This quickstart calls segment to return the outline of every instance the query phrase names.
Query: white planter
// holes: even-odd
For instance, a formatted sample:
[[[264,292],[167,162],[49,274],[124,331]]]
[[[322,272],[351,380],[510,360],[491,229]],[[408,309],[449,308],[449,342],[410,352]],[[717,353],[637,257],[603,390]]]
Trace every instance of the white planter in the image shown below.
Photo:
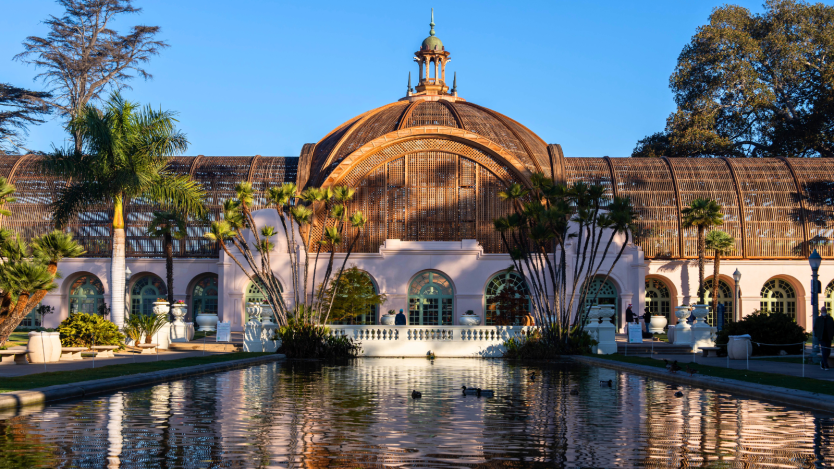
[[[246,310],[249,320],[250,321],[254,321],[260,323],[262,311],[260,303],[255,303],[249,302]]]
[[[752,344],[749,336],[745,335],[741,336],[729,336],[728,348],[728,359],[738,360],[747,359],[752,353]]]
[[[395,325],[396,317],[396,315],[395,315],[385,314],[387,315],[383,315],[380,319],[380,325]]]
[[[263,325],[274,324],[271,319],[273,318],[273,307],[265,303],[261,305],[261,322]]]
[[[651,316],[650,323],[649,332],[654,333],[663,333],[668,321],[665,316],[655,314]]]
[[[465,314],[460,317],[459,322],[460,325],[469,326],[477,326],[481,324],[481,317],[477,315],[467,315]]]
[[[27,345],[29,363],[44,363],[50,361],[52,354],[53,345],[49,333],[43,332],[33,332],[35,331],[29,333],[29,337]]]
[[[173,325],[181,326],[184,325],[183,319],[187,313],[187,306],[183,304],[175,304],[171,306],[171,313],[174,318]]]
[[[167,301],[163,302],[153,302],[153,313],[157,315],[167,315],[170,309],[169,303]]]
[[[52,350],[49,362],[56,362],[60,360],[61,355],[62,351],[61,352],[62,347],[60,339],[60,332],[50,332],[49,335],[52,346]]]
[[[218,322],[218,316],[215,314],[198,314],[195,319],[195,322],[200,326],[198,331],[216,331],[216,325]]]

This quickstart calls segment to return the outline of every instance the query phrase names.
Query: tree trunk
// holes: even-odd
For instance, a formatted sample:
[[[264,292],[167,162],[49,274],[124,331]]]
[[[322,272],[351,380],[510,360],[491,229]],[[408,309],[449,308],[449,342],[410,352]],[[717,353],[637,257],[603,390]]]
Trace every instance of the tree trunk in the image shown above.
[[[4,345],[14,330],[19,324],[29,311],[26,308],[30,295],[26,292],[22,292],[19,296],[14,310],[0,326],[0,346]]]
[[[704,285],[705,269],[705,228],[699,224],[698,229],[698,256],[699,278],[698,296],[699,298],[700,304],[704,304],[705,298],[705,289]]]
[[[170,233],[165,233],[163,236],[166,262],[167,284],[167,296],[169,304],[174,304],[173,283],[173,241]]]
[[[125,235],[123,213],[122,199],[119,195],[114,202],[113,241],[111,260],[111,270],[110,275],[111,283],[110,287],[111,295],[111,321],[121,329],[124,325],[125,315],[125,242]]]
[[[717,314],[718,302],[718,298],[717,294],[719,283],[720,254],[721,255],[720,251],[716,250],[715,252],[714,263],[713,288],[712,296],[713,306],[713,312],[715,320],[717,325],[718,318]]]

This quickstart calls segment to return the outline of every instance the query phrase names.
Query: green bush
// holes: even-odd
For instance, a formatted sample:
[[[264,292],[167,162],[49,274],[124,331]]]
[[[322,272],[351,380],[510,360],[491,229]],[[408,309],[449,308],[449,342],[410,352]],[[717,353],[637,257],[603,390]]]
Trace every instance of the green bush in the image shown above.
[[[749,334],[753,342],[753,355],[778,355],[781,350],[785,350],[788,354],[801,354],[803,345],[784,345],[768,346],[755,344],[757,342],[771,344],[804,344],[810,336],[789,315],[782,313],[771,313],[755,311],[750,315],[746,316],[740,321],[727,323],[717,335],[716,344],[727,344],[731,335],[740,335]]]
[[[344,336],[331,336],[327,327],[320,325],[305,323],[291,319],[289,325],[279,328],[276,333],[282,344],[276,353],[284,353],[288,358],[321,358],[330,359],[353,358],[357,357],[361,351],[361,346],[351,338]]]
[[[124,347],[124,336],[118,329],[116,325],[96,314],[89,314],[78,312],[71,315],[61,323],[58,329],[60,335],[62,346],[69,347],[76,347],[80,346],[89,347],[93,345],[118,345],[121,351]]]
[[[558,358],[564,355],[574,355],[590,353],[591,347],[597,343],[584,329],[581,333],[576,331],[572,332],[566,343],[556,342],[548,343],[537,330],[531,333],[526,337],[520,338],[511,338],[503,343],[506,350],[504,354],[504,358],[521,359],[553,359]]]

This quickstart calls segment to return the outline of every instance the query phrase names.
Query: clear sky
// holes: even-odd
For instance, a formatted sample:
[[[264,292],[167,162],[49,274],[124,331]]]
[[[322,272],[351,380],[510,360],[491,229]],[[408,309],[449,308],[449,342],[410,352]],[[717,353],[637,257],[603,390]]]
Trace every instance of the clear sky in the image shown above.
[[[147,65],[153,80],[134,79],[126,98],[179,112],[180,126],[191,142],[188,154],[298,156],[304,143],[316,142],[346,119],[404,97],[409,70],[416,77],[417,66],[411,58],[429,32],[430,6],[435,8],[436,33],[452,56],[447,73],[457,72],[459,96],[517,119],[549,143],[561,143],[567,156],[629,156],[639,138],[662,129],[675,104],[667,83],[680,52],[719,1],[494,1],[488,0],[427,3],[395,1],[139,0],[134,3],[144,9],[141,14],[124,17],[114,26],[122,32],[134,24],[161,25],[161,37],[171,45]],[[46,35],[45,17],[62,12],[53,0],[0,0],[0,81],[40,90],[42,85],[32,80],[37,70],[12,60],[27,35]],[[60,121],[54,120],[31,129],[28,146],[43,151],[67,143]],[[733,2],[761,13],[761,0]]]

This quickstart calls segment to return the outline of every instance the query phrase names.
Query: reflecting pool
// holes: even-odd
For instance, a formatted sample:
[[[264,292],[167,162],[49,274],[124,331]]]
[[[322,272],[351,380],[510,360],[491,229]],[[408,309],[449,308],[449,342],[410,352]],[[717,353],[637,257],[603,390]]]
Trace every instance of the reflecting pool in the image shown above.
[[[834,417],[707,390],[675,386],[643,377],[569,362],[535,366],[481,359],[359,359],[348,365],[333,366],[311,361],[284,361],[48,406],[18,415],[0,415],[0,468],[111,468],[386,467],[830,467],[833,459]],[[495,398],[463,396],[461,385],[494,389]],[[410,399],[412,389],[422,392],[422,399]]]

